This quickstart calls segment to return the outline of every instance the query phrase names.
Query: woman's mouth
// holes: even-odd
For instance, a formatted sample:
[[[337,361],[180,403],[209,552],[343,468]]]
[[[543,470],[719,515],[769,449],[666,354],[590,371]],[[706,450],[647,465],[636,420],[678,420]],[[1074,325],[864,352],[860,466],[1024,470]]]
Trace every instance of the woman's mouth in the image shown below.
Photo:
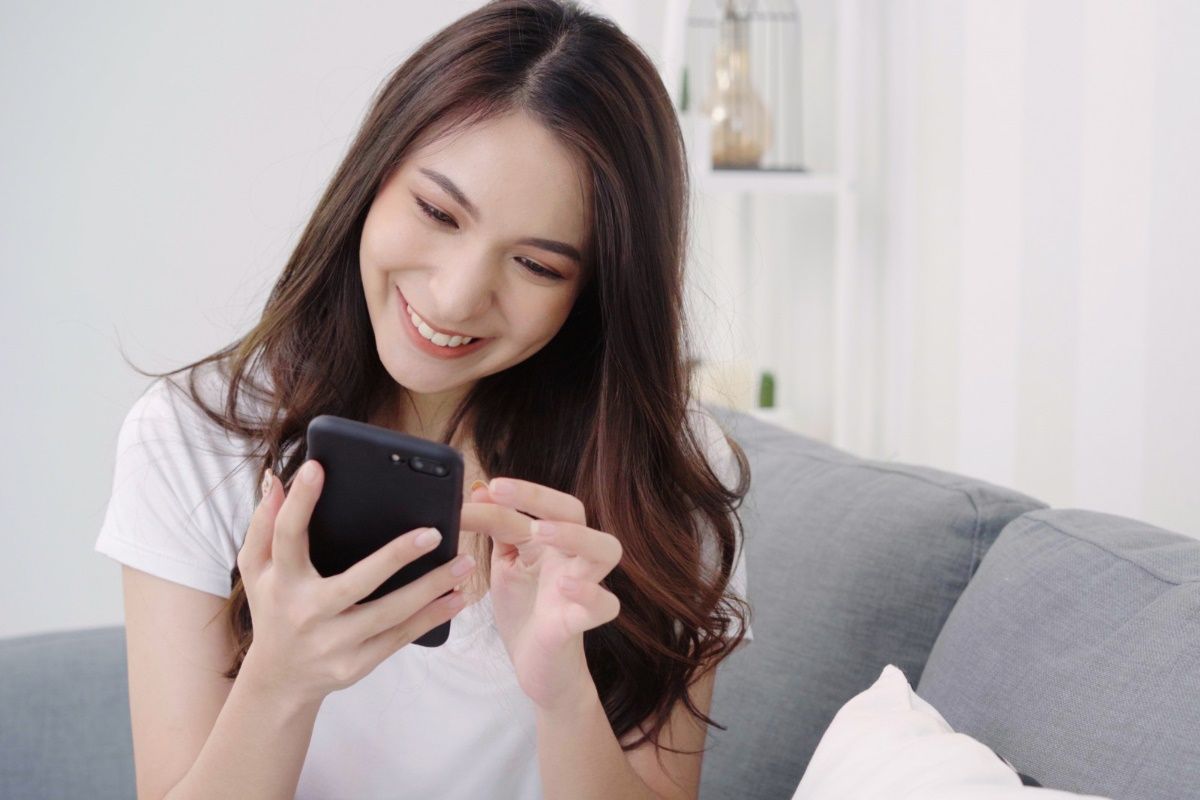
[[[406,330],[410,339],[421,352],[439,358],[458,358],[474,352],[491,339],[481,338],[450,336],[434,331],[408,304],[400,290],[396,286],[397,303],[401,324]]]

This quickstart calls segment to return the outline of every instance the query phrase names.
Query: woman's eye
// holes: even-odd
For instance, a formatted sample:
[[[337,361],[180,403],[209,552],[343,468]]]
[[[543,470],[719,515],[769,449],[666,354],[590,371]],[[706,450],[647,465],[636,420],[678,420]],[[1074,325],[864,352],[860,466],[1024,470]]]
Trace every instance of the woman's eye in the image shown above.
[[[440,211],[426,204],[419,199],[416,199],[417,204],[426,215],[438,222],[444,224],[453,224],[454,222],[452,218]]]
[[[522,257],[518,257],[517,261],[523,264],[528,270],[536,275],[556,280],[563,280],[563,276],[553,271],[540,266],[536,263]]]
[[[564,280],[563,276],[536,263],[519,256],[516,260],[524,266],[527,270],[536,275],[554,280]],[[454,224],[453,219],[419,199],[415,198],[417,204],[425,215],[442,224]]]

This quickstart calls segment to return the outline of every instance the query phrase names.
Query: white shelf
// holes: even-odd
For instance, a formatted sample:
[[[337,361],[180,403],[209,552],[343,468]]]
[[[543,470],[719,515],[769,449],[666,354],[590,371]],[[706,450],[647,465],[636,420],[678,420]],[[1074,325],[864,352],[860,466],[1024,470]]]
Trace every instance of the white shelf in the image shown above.
[[[835,83],[836,162],[833,169],[817,172],[742,170],[713,170],[710,146],[711,137],[704,119],[691,110],[680,119],[688,125],[689,166],[694,189],[708,195],[737,195],[744,264],[753,265],[751,242],[753,198],[760,196],[795,196],[828,197],[834,202],[834,227],[828,232],[832,240],[830,315],[832,349],[830,373],[817,379],[784,356],[776,363],[758,363],[772,334],[771,315],[787,313],[776,306],[770,288],[755,283],[762,278],[748,273],[743,276],[742,295],[759,311],[766,302],[766,313],[754,313],[748,322],[749,348],[746,364],[713,366],[737,376],[735,381],[756,380],[760,370],[771,369],[785,405],[795,405],[795,393],[814,390],[818,384],[828,392],[828,421],[812,430],[813,422],[784,414],[776,421],[801,433],[826,440],[835,446],[857,452],[869,452],[873,446],[871,425],[866,418],[862,393],[870,391],[871,345],[862,329],[864,322],[861,294],[869,289],[871,278],[858,256],[859,206],[856,157],[858,144],[859,66],[862,42],[860,0],[826,0],[834,15],[832,79]],[[669,50],[670,84],[673,88],[682,64],[685,0],[672,0],[671,35],[681,39]]]
[[[752,170],[704,170],[697,168],[695,172],[704,191],[761,194],[814,195],[824,195],[833,196],[852,187],[838,175],[833,173],[776,172]]]

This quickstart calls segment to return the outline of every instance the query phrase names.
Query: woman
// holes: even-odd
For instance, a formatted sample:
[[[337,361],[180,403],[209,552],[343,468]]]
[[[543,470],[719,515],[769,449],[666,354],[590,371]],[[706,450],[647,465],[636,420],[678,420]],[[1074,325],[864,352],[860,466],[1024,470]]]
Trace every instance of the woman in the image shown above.
[[[691,399],[681,312],[688,195],[685,157],[672,107],[651,61],[609,21],[556,0],[499,0],[468,14],[430,39],[387,80],[270,296],[261,321],[242,339],[186,369],[188,389],[159,380],[139,399],[121,430],[113,495],[96,549],[122,560],[135,757],[140,797],[696,797],[715,666],[749,634],[736,509],[749,484],[744,454]],[[468,468],[459,560],[368,604],[354,603],[432,546],[410,531],[340,575],[321,578],[308,560],[306,526],[324,480],[320,463],[304,458],[306,424],[318,414],[336,414],[455,445]],[[436,649],[409,643],[451,618],[451,639]]]

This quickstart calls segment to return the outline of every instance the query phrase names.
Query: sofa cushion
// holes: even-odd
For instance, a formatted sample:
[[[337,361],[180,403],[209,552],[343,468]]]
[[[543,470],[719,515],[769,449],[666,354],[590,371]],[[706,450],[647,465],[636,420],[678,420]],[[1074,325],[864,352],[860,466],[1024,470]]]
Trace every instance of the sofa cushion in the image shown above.
[[[930,656],[917,692],[941,711],[953,727],[987,743],[1045,786],[1135,800],[1165,800],[1196,796],[1200,782],[1200,541],[1123,517],[1082,510],[1048,510],[1022,515],[1003,531],[948,620]]]
[[[885,800],[903,798],[926,800],[1112,800],[1108,798],[1027,786],[1023,778],[986,745],[960,732],[955,732],[936,709],[913,692],[904,674],[889,664],[873,686],[851,699],[840,709],[819,744],[792,800]]]
[[[886,664],[894,664],[916,683],[940,629],[994,538],[1010,519],[1045,504],[1024,495],[977,480],[923,467],[865,460],[736,411],[711,406],[712,413],[748,453],[752,475],[750,492],[740,511],[747,536],[747,595],[753,610],[754,644],[731,655],[719,668],[711,717],[729,730],[710,729],[703,769],[703,797],[789,798],[823,733],[841,705],[873,684]]]
[[[124,630],[120,626],[10,638],[0,641],[0,708],[3,716],[0,725],[0,798],[133,798],[135,791]]]

